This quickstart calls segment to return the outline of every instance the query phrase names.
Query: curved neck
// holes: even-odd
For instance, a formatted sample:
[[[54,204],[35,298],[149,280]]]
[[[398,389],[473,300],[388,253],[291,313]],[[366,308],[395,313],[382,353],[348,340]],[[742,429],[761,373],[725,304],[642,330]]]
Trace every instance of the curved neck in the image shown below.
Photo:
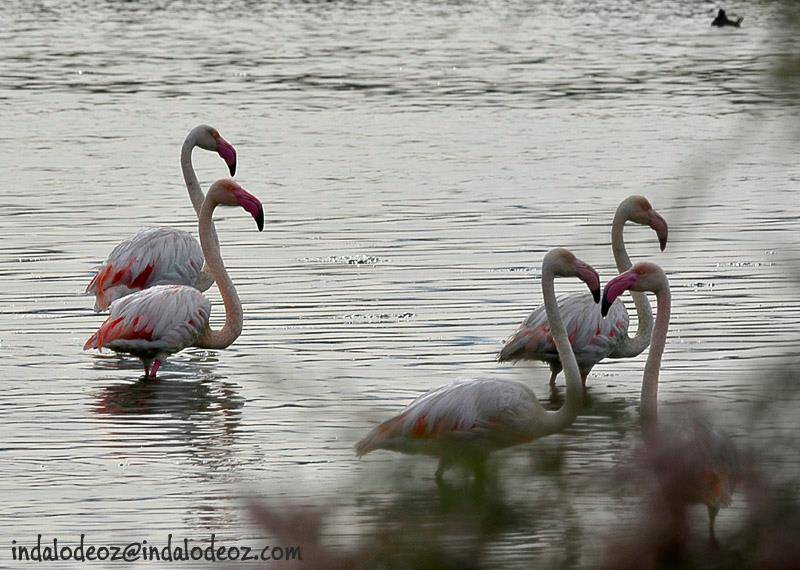
[[[664,277],[663,282],[656,293],[657,309],[656,319],[649,353],[644,370],[640,403],[644,434],[646,438],[654,433],[657,423],[657,401],[658,383],[662,357],[665,347],[669,323],[671,307],[671,295],[668,280]]]
[[[653,325],[652,309],[645,293],[630,291],[636,308],[638,325],[635,336],[631,337],[626,333],[620,341],[620,346],[614,356],[621,357],[632,357],[636,356],[645,350],[650,342]],[[619,208],[615,215],[612,226],[612,250],[618,272],[622,273],[630,269],[632,265],[624,243],[624,227],[629,218],[623,208]]]
[[[199,217],[204,199],[204,195],[197,178],[192,165],[192,151],[197,145],[195,133],[192,130],[187,136],[182,146],[180,160],[183,177],[195,212]]]
[[[196,346],[203,348],[216,349],[224,349],[231,345],[239,336],[242,330],[243,316],[241,303],[233,283],[225,267],[221,256],[218,238],[213,221],[213,212],[217,205],[216,201],[212,199],[206,199],[203,203],[199,218],[199,235],[203,252],[207,265],[217,284],[223,300],[225,309],[225,323],[223,328],[217,331],[208,328],[197,341]]]
[[[551,334],[557,349],[566,381],[566,398],[560,409],[554,412],[548,412],[545,417],[545,429],[547,433],[557,433],[572,424],[576,417],[581,404],[582,385],[578,365],[559,311],[554,288],[554,273],[546,262],[542,269],[542,285],[545,307]]]

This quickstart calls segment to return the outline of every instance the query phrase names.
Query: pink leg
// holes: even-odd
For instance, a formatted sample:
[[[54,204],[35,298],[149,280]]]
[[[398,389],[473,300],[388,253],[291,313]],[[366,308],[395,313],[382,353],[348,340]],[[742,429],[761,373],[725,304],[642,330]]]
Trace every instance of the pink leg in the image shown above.
[[[150,373],[150,367],[148,364],[144,364],[145,377],[149,377]]]
[[[160,360],[154,360],[153,365],[151,371],[150,377],[153,381],[157,379],[157,373],[161,365],[162,364]]]

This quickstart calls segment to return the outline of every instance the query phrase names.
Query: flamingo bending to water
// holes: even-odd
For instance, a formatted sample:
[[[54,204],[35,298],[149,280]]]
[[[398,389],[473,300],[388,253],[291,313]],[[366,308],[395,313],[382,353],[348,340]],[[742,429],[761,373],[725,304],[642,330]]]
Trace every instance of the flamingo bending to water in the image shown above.
[[[684,504],[701,503],[706,505],[709,513],[709,537],[715,544],[714,522],[720,508],[729,505],[738,480],[738,462],[736,450],[729,438],[702,423],[658,429],[657,414],[657,395],[659,374],[670,320],[671,296],[668,279],[663,270],[655,263],[641,262],[608,282],[604,288],[601,312],[606,316],[612,303],[627,290],[643,293],[651,292],[656,295],[657,311],[650,350],[644,369],[641,394],[641,412],[645,442],[653,459],[664,467],[655,471],[660,474],[662,487],[671,500]]]
[[[187,232],[165,227],[143,229],[129,239],[122,242],[115,247],[104,264],[99,268],[86,289],[86,293],[96,295],[95,311],[106,310],[113,301],[131,293],[157,285],[173,284],[190,285],[204,292],[212,285],[213,279],[204,264],[202,249],[195,238]],[[189,195],[197,215],[199,216],[204,196],[192,166],[191,155],[195,147],[217,152],[226,163],[232,176],[236,169],[236,151],[214,128],[207,125],[199,125],[190,131],[185,140],[181,152],[181,167]]]
[[[231,180],[219,180],[211,186],[200,210],[199,231],[202,250],[212,276],[217,283],[224,302],[226,317],[222,330],[212,331],[208,322],[212,304],[198,289],[184,285],[161,285],[128,295],[112,303],[109,317],[85,344],[84,349],[109,347],[113,350],[138,356],[143,362],[146,377],[155,379],[159,368],[166,357],[189,346],[213,349],[223,349],[231,345],[241,333],[243,317],[241,304],[233,283],[225,268],[213,219],[213,212],[218,205],[242,207],[254,217],[259,231],[263,230],[263,208],[259,200]]]
[[[493,380],[473,380],[457,381],[429,392],[416,399],[398,415],[375,427],[355,448],[359,457],[377,449],[384,449],[408,453],[421,453],[440,457],[435,479],[441,481],[444,471],[456,462],[471,462],[479,479],[482,475],[485,459],[492,451],[532,441],[541,437],[562,431],[574,421],[581,403],[581,390],[579,369],[559,313],[554,290],[554,277],[576,277],[584,281],[599,302],[599,278],[595,270],[565,249],[553,249],[545,256],[542,266],[542,286],[544,300],[556,347],[564,365],[566,380],[566,401],[557,412],[546,411],[531,389],[522,382]]]
[[[653,323],[652,310],[644,294],[632,293],[637,312],[638,324],[636,335],[632,338],[628,336],[629,317],[622,300],[617,300],[611,308],[610,318],[604,320],[597,310],[591,297],[584,294],[574,294],[558,298],[559,308],[580,368],[582,382],[584,386],[591,369],[604,358],[626,358],[638,356],[648,346]],[[550,384],[554,386],[557,375],[563,369],[554,343],[546,311],[541,306],[532,312],[501,350],[497,358],[498,362],[526,360],[539,360],[549,364],[551,371]],[[612,250],[618,271],[623,272],[631,267],[623,236],[624,226],[627,221],[650,227],[657,233],[661,250],[665,250],[668,234],[668,226],[663,217],[656,212],[646,198],[634,195],[623,200],[617,208],[612,225]]]

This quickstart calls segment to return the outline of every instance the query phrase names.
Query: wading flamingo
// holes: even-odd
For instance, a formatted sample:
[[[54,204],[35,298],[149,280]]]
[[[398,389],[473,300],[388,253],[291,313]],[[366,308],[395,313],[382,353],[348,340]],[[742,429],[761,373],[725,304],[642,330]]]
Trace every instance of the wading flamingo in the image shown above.
[[[554,277],[576,277],[585,282],[599,302],[599,278],[594,269],[567,250],[559,248],[551,250],[543,260],[541,277],[544,300],[557,349],[565,365],[566,387],[565,402],[558,411],[548,411],[540,404],[532,390],[522,382],[485,379],[457,381],[431,391],[417,398],[398,415],[375,427],[355,448],[359,457],[377,449],[385,449],[410,454],[419,453],[440,457],[435,479],[440,482],[445,470],[455,463],[465,463],[473,465],[477,479],[482,478],[486,458],[492,451],[527,442],[561,431],[573,423],[581,404],[581,389],[579,369],[559,313],[554,288]]]
[[[233,283],[225,268],[220,252],[218,239],[213,220],[213,212],[218,205],[240,206],[254,217],[259,231],[263,230],[264,217],[261,202],[232,180],[219,180],[211,186],[201,208],[199,219],[199,232],[203,253],[212,276],[218,285],[224,303],[226,319],[223,328],[217,331],[210,329],[209,318],[212,304],[198,289],[184,285],[161,285],[128,295],[112,303],[109,317],[85,344],[84,349],[108,347],[115,351],[138,356],[142,361],[146,376],[154,380],[159,368],[166,357],[189,346],[213,349],[224,349],[231,345],[241,333],[243,318],[241,303]]]
[[[113,301],[131,293],[157,285],[175,284],[192,286],[204,292],[214,283],[205,263],[200,245],[190,233],[172,228],[157,227],[144,229],[115,247],[104,264],[99,268],[86,289],[86,293],[96,295],[95,311],[105,311]],[[191,130],[184,141],[181,152],[181,168],[193,207],[199,217],[204,196],[192,166],[191,154],[195,147],[217,152],[228,166],[232,177],[236,172],[236,153],[234,148],[220,136],[218,130],[206,125],[199,125]]]
[[[583,294],[566,295],[558,299],[558,305],[580,369],[582,382],[584,386],[591,369],[604,358],[626,358],[638,356],[649,344],[653,320],[651,307],[644,294],[632,293],[637,312],[638,324],[636,335],[632,338],[628,336],[629,319],[627,311],[621,300],[615,302],[609,319],[603,319],[590,296]],[[555,385],[556,378],[562,368],[550,329],[545,309],[541,306],[534,310],[500,351],[497,361],[539,360],[548,363],[551,369],[550,384]],[[668,234],[668,227],[664,218],[655,211],[645,197],[633,195],[623,200],[617,208],[612,225],[612,250],[619,273],[632,267],[623,238],[624,224],[629,221],[652,228],[657,234],[661,251],[665,250]]]
[[[641,393],[641,412],[644,438],[650,458],[664,467],[657,469],[664,494],[676,505],[699,503],[706,505],[709,513],[709,538],[715,544],[714,522],[720,508],[729,505],[738,479],[738,462],[736,450],[729,438],[701,422],[695,422],[691,425],[657,427],[657,397],[659,374],[669,326],[671,303],[671,294],[667,276],[658,265],[648,262],[641,262],[608,282],[604,288],[601,312],[605,316],[615,299],[627,290],[643,293],[651,292],[656,295],[657,311],[650,349],[644,370]]]

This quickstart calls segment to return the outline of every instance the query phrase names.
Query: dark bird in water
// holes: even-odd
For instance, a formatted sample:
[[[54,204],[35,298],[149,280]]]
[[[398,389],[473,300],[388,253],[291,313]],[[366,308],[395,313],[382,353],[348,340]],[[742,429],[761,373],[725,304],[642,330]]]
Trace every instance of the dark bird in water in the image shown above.
[[[744,18],[740,17],[735,20],[730,20],[727,16],[724,9],[719,9],[716,17],[713,21],[711,25],[718,27],[730,26],[739,27]]]

